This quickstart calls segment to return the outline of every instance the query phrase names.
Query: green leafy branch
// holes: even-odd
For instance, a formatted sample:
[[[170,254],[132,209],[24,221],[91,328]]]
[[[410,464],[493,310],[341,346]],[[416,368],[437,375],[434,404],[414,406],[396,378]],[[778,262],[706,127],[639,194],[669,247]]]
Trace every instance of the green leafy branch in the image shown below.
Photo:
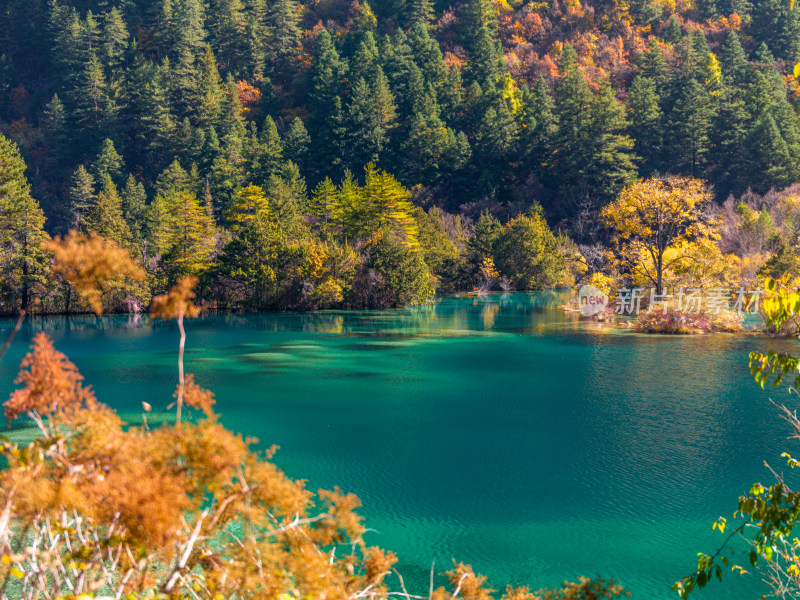
[[[766,489],[759,482],[752,486],[748,495],[740,497],[734,517],[740,516],[745,520],[731,532],[714,555],[698,554],[697,570],[673,584],[672,588],[685,600],[695,589],[704,587],[715,577],[721,581],[724,566],[743,574],[747,572],[743,566],[731,562],[723,553],[728,549],[733,556],[735,552],[729,545],[732,538],[736,535],[747,540],[751,547],[747,555],[750,566],[757,567],[760,558],[773,567],[772,585],[784,590],[789,586],[800,590],[800,540],[790,537],[800,517],[800,493],[792,491],[778,474],[773,471],[778,482]],[[800,359],[791,355],[770,351],[765,354],[753,351],[749,356],[750,371],[762,389],[768,380],[774,376],[772,386],[779,386],[786,375],[794,374],[793,388],[800,388]],[[800,294],[777,284],[769,277],[765,282],[765,298],[762,307],[769,323],[778,328],[790,317],[800,313]],[[785,418],[795,430],[795,438],[800,439],[800,418],[785,406],[781,406]],[[712,526],[724,534],[727,523],[721,516]],[[800,463],[788,454],[784,453],[788,466],[794,468]]]
[[[747,572],[744,567],[731,561],[723,553],[728,548],[732,556],[736,552],[729,546],[731,539],[735,536],[745,537],[748,530],[753,532],[748,541],[752,547],[747,556],[751,566],[756,567],[761,556],[766,562],[775,562],[785,566],[786,575],[794,578],[800,576],[800,558],[793,552],[797,544],[789,542],[789,537],[800,516],[800,493],[791,492],[782,481],[766,489],[758,483],[751,487],[749,495],[740,497],[738,503],[738,509],[734,514],[745,518],[743,523],[731,531],[727,538],[714,555],[698,554],[697,570],[673,584],[672,589],[678,592],[680,597],[686,599],[696,588],[703,588],[715,577],[722,581],[723,566],[742,575]],[[721,516],[712,527],[724,533],[727,521]]]

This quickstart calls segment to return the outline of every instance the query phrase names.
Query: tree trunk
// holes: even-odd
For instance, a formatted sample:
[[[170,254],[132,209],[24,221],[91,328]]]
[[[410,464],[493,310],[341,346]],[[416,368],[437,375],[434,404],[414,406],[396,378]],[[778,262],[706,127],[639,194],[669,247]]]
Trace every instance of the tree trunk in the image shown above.
[[[184,368],[183,359],[186,337],[183,321],[183,311],[181,307],[177,320],[181,336],[180,339],[178,364],[179,374],[179,384],[177,402],[177,422],[179,425],[181,421],[181,417],[184,389]]]
[[[660,297],[663,293],[663,253],[659,253],[656,266],[657,268],[656,295]]]

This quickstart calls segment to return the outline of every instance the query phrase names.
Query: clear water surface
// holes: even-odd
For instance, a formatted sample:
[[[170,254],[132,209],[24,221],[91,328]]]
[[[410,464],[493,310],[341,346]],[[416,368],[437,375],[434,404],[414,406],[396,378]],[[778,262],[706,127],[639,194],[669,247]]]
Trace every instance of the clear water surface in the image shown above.
[[[617,578],[639,599],[675,598],[670,583],[691,570],[696,552],[714,550],[722,538],[710,528],[717,515],[731,518],[738,495],[756,481],[771,482],[763,461],[782,467],[781,451],[793,449],[787,429],[768,399],[797,403],[785,390],[760,391],[746,369],[748,351],[770,347],[800,352],[800,344],[747,335],[677,337],[647,336],[582,323],[557,307],[561,299],[551,294],[507,294],[441,299],[431,306],[397,311],[342,311],[208,316],[188,323],[187,370],[215,393],[226,426],[281,448],[274,460],[292,477],[306,479],[312,489],[337,485],[360,496],[369,528],[366,541],[395,551],[412,589],[425,592],[432,560],[443,571],[454,558],[471,564],[501,589],[510,583],[539,587],[594,573]],[[28,322],[0,366],[0,396],[12,391],[14,374],[33,333],[44,328],[93,385],[99,398],[124,413],[139,413],[142,399],[157,407],[169,403],[176,379],[177,330],[174,323],[149,323],[129,317],[38,318]],[[727,582],[697,593],[697,599],[756,598],[765,590],[756,577],[727,576]],[[4,337],[13,323],[0,320],[0,332]]]

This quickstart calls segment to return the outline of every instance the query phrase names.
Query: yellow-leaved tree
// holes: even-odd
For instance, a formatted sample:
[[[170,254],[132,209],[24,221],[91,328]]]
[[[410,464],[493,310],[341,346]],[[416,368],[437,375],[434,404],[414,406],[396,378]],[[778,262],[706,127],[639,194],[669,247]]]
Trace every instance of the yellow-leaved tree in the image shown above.
[[[371,163],[365,167],[364,185],[360,186],[348,170],[338,188],[329,180],[325,180],[316,188],[311,201],[311,212],[316,221],[316,226],[323,235],[331,232],[343,242],[374,241],[377,233],[383,229],[391,230],[405,246],[415,249],[419,247],[419,232],[410,191],[390,174],[380,170]]]
[[[208,269],[212,263],[212,255],[216,246],[217,232],[213,218],[200,203],[194,193],[186,191],[172,191],[163,196],[157,196],[150,207],[152,222],[151,227],[152,247],[156,253],[161,255],[162,262],[170,268],[172,277],[176,278],[186,275],[197,275]]]
[[[226,211],[224,216],[230,223],[230,230],[237,231],[244,225],[253,219],[257,214],[269,215],[269,203],[263,189],[259,186],[251,184],[239,190],[235,195],[230,208]]]
[[[705,211],[712,196],[701,180],[682,177],[663,177],[637,181],[624,188],[617,199],[604,208],[601,215],[605,225],[616,231],[617,255],[618,267],[635,281],[646,281],[654,286],[657,294],[663,293],[666,274],[681,267],[686,269],[689,262],[697,262],[712,242],[718,239],[717,219]]]

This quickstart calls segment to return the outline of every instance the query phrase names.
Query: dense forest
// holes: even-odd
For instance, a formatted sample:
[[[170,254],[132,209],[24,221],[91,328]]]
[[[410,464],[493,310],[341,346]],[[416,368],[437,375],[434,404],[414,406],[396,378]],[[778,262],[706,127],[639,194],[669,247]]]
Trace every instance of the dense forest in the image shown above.
[[[0,185],[4,186],[2,266],[4,310],[17,310],[38,296],[42,310],[70,310],[71,290],[46,276],[41,239],[75,230],[109,239],[139,257],[147,272],[146,282],[133,282],[124,297],[106,299],[115,308],[137,308],[185,274],[200,276],[199,294],[221,307],[282,308],[403,305],[424,300],[435,291],[487,287],[534,289],[571,281],[574,261],[591,273],[598,242],[610,242],[601,211],[636,179],[675,174],[705,180],[715,200],[779,191],[800,179],[800,86],[791,72],[800,55],[800,19],[787,0],[631,0],[524,2],[517,0],[382,0],[377,2],[262,0],[4,0],[0,22]]]

